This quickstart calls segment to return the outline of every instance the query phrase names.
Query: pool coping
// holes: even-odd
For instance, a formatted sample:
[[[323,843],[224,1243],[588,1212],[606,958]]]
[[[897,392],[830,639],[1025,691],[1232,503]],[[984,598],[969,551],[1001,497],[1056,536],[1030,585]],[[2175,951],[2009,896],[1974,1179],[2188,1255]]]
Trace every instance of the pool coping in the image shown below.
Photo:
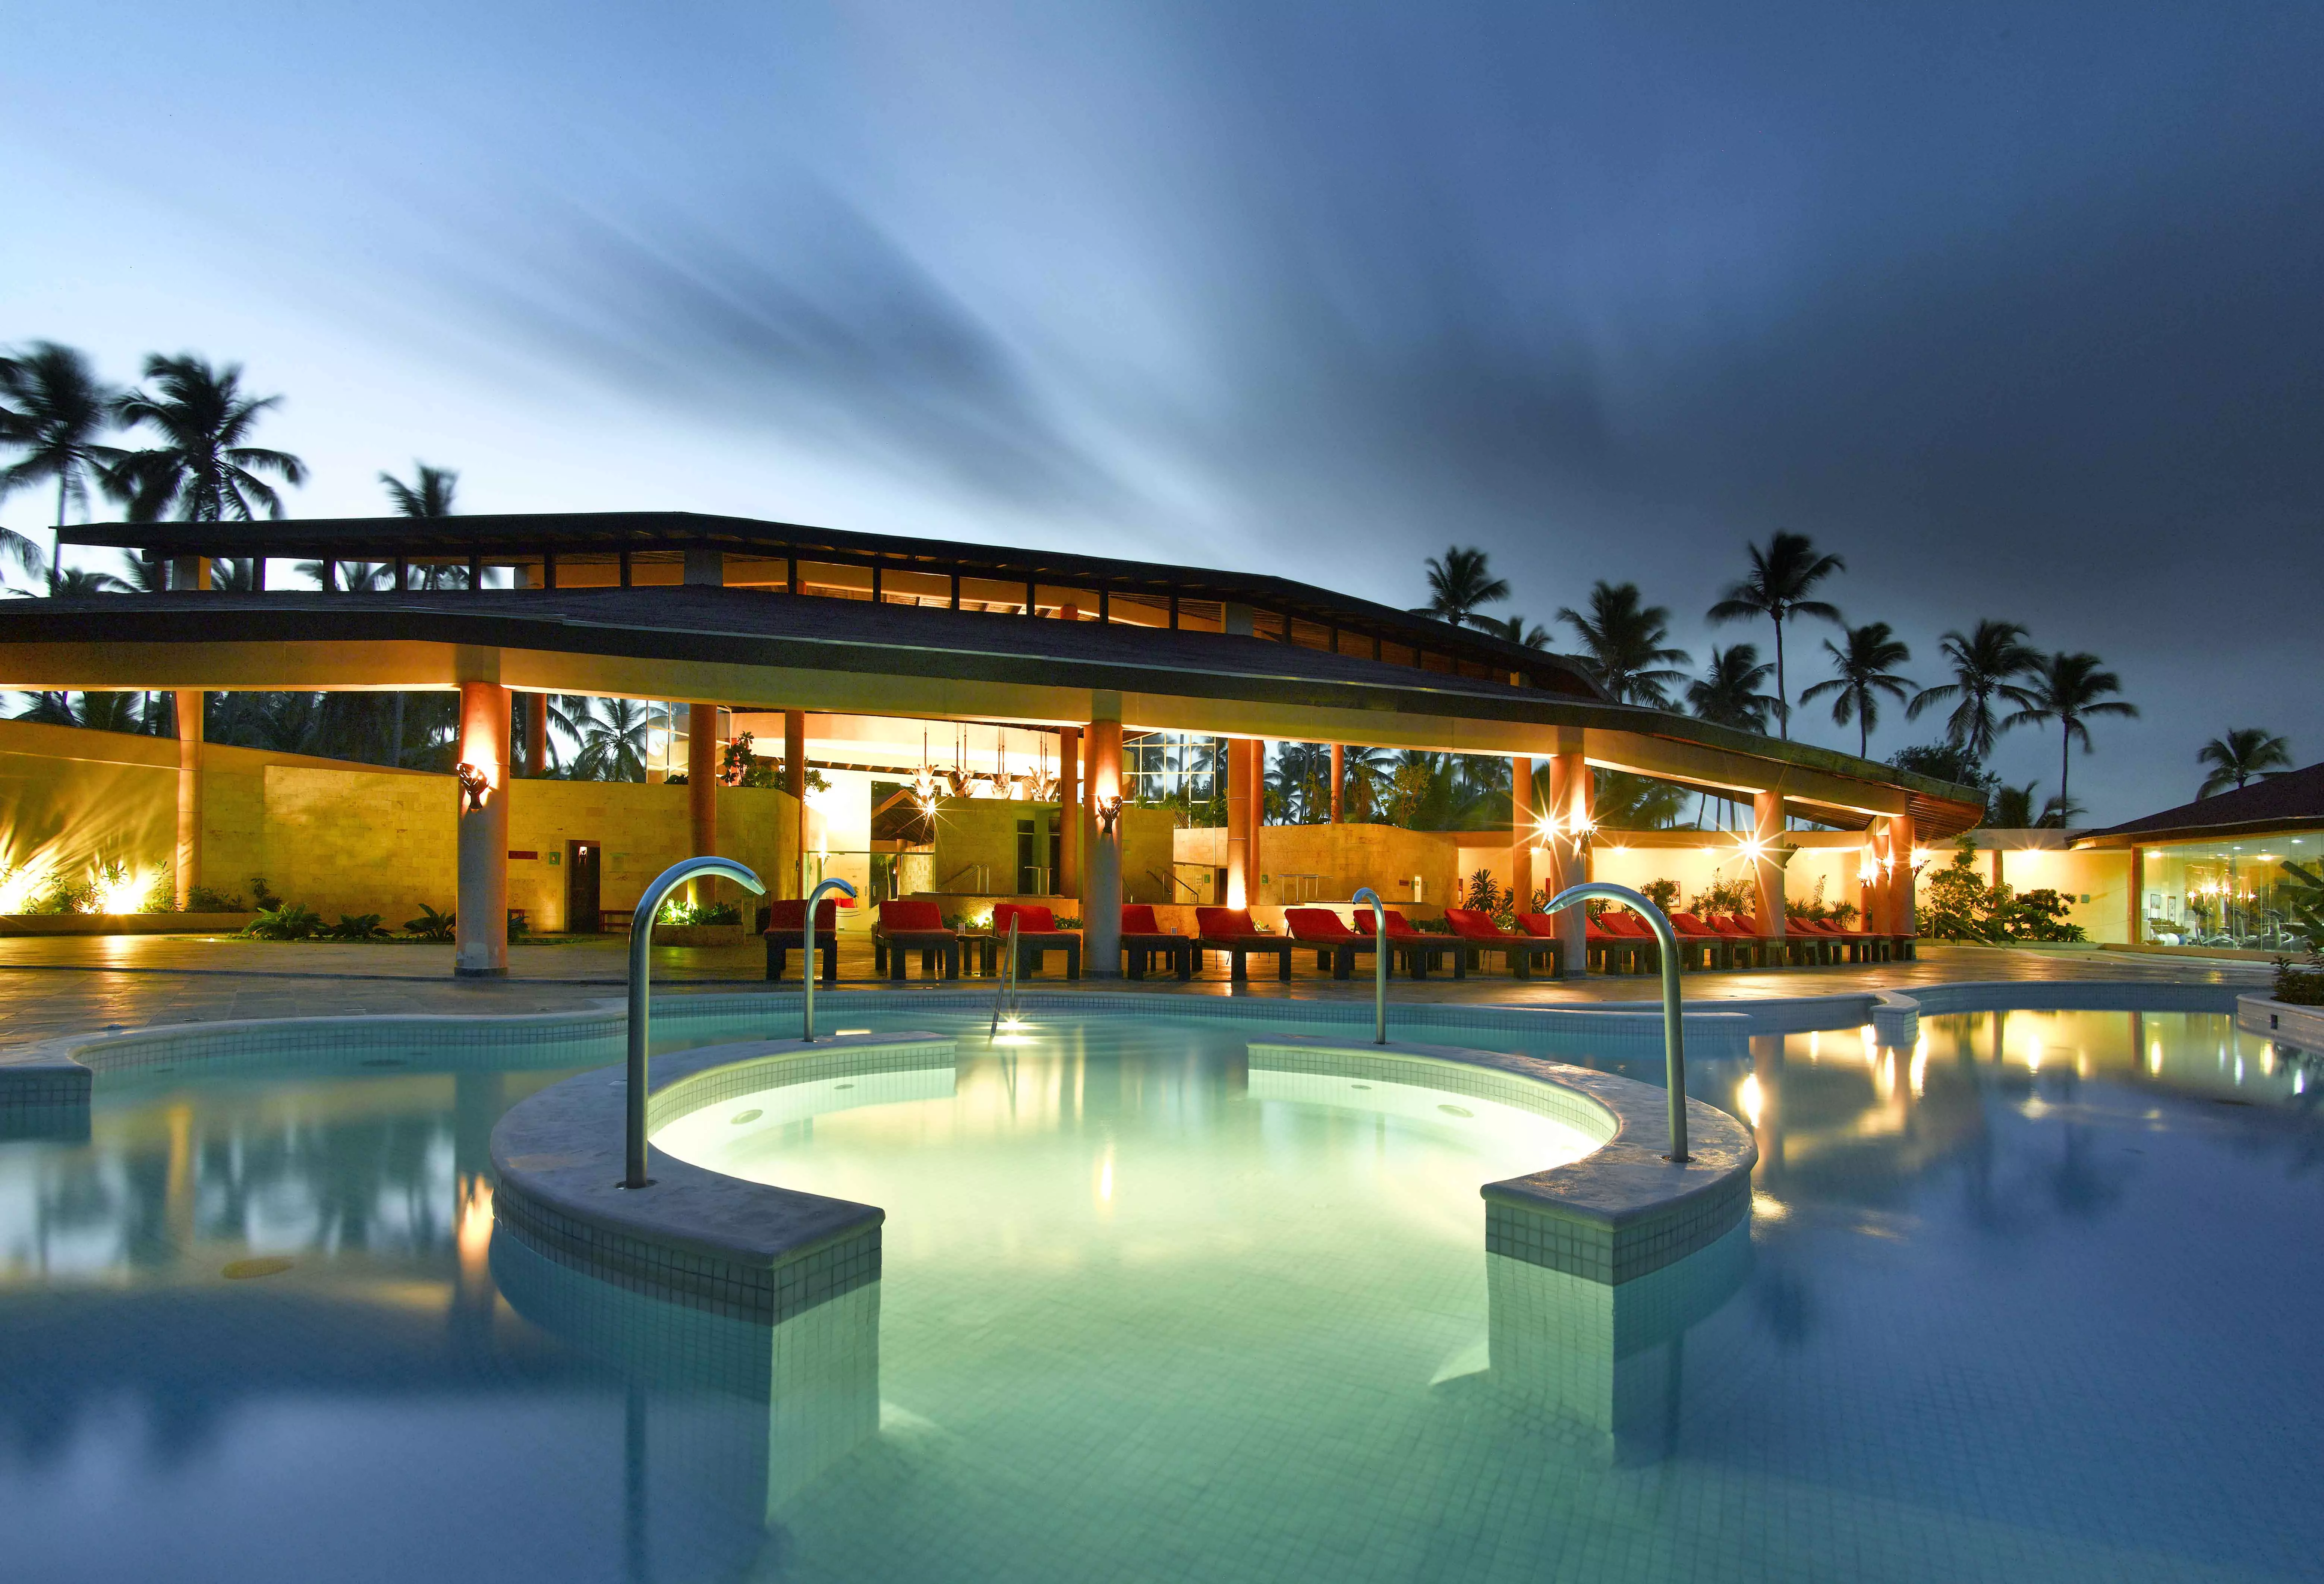
[[[1487,1250],[1615,1286],[1650,1274],[1717,1240],[1748,1216],[1757,1145],[1749,1131],[1729,1115],[1690,1095],[1687,1105],[1690,1159],[1672,1163],[1666,1091],[1634,1079],[1536,1057],[1464,1047],[1401,1043],[1356,1045],[1317,1036],[1288,1036],[1247,1043],[1253,1068],[1323,1072],[1405,1083],[1424,1073],[1426,1086],[1453,1089],[1535,1110],[1598,1138],[1599,1147],[1570,1163],[1485,1185]]]
[[[526,1097],[506,1110],[490,1137],[495,1215],[501,1226],[547,1258],[631,1291],[756,1323],[774,1325],[879,1277],[883,1209],[715,1173],[648,1146],[649,1187],[623,1188],[627,1076],[613,1066],[585,1072]],[[949,1036],[916,1032],[801,1040],[753,1040],[675,1053],[650,1063],[648,1133],[727,1096],[841,1075],[954,1064],[956,1045]]]
[[[2236,1020],[2240,1029],[2310,1052],[2324,1053],[2324,1006],[2301,1005],[2282,1001],[2264,994],[2245,994],[2236,999]]]

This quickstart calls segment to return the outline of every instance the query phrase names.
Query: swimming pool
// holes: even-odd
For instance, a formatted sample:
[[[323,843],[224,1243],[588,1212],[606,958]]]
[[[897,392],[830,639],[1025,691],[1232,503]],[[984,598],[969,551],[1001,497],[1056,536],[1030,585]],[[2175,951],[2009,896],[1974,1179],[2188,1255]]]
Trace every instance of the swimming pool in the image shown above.
[[[960,1033],[958,1064],[887,1083],[700,1111],[661,1142],[705,1163],[886,1208],[882,1278],[771,1332],[615,1292],[494,1234],[484,1149],[510,1103],[611,1054],[582,1038],[503,1042],[454,1029],[286,1034],[267,1048],[143,1063],[100,1077],[86,1135],[0,1143],[0,1508],[14,1578],[45,1579],[1529,1579],[2312,1577],[2324,1529],[2308,1493],[2324,1441],[2310,1410],[2324,1376],[2305,1342],[2324,1298],[2315,1066],[2209,1014],[2073,1012],[1928,1017],[1901,1049],[1852,1028],[1764,1036],[1696,1056],[1694,1091],[1748,1120],[1762,1150],[1749,1229],[1691,1259],[1647,1318],[1582,1313],[1584,1294],[1482,1252],[1478,1185],[1574,1146],[1542,1122],[1458,1096],[1274,1089],[1242,1054],[1283,1024],[1046,1017],[1022,1045],[988,1048],[978,1028],[903,1010],[859,1023]],[[1590,1061],[1590,1053],[1482,1027],[1467,1043]]]

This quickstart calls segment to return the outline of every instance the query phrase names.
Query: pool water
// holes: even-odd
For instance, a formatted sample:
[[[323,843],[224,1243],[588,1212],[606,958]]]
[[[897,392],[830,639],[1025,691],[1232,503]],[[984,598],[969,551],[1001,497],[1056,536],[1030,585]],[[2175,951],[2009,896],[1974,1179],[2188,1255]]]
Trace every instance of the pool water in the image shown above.
[[[1571,1157],[1583,1145],[1541,1119],[1462,1096],[1251,1073],[1242,1043],[1283,1026],[1064,1019],[998,1048],[964,1027],[959,1067],[726,1101],[664,1132],[664,1147],[720,1168],[886,1208],[884,1278],[769,1334],[616,1294],[493,1237],[484,1147],[502,1110],[565,1072],[542,1059],[354,1055],[330,1044],[268,1069],[100,1076],[88,1138],[0,1142],[0,1575],[14,1579],[2293,1579],[2324,1570],[2316,1317],[2324,1311],[2324,1145],[2313,1063],[2202,1015],[2018,1013],[1928,1019],[1914,1047],[1884,1051],[1854,1029],[1753,1040],[1748,1054],[1694,1062],[1695,1091],[1746,1119],[1762,1147],[1753,1222],[1617,1312],[1598,1288],[1484,1255],[1479,1183]]]

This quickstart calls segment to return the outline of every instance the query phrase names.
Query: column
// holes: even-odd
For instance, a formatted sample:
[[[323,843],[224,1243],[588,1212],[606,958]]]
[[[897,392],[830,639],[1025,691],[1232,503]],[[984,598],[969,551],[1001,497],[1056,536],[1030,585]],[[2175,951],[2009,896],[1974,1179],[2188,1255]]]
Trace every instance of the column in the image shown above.
[[[1059,769],[1058,796],[1059,846],[1058,870],[1052,888],[1058,897],[1081,897],[1081,853],[1086,821],[1084,813],[1080,760],[1082,732],[1078,727],[1065,727],[1059,730]]]
[[[1342,744],[1333,743],[1330,749],[1331,759],[1330,772],[1330,823],[1333,824],[1343,823],[1344,748]]]
[[[175,710],[179,751],[174,878],[177,906],[182,911],[189,909],[191,889],[201,882],[201,853],[203,832],[203,760],[205,692],[185,688],[175,693]]]
[[[1108,830],[1102,814],[1094,826],[1089,858],[1089,905],[1084,917],[1086,977],[1116,978],[1120,972],[1120,930],[1122,895],[1120,819]],[[1118,719],[1093,721],[1088,729],[1088,783],[1094,808],[1102,809],[1119,801],[1122,789],[1120,769],[1121,725]]]
[[[1533,800],[1533,762],[1530,757],[1519,756],[1512,760],[1511,887],[1518,913],[1528,911],[1533,887],[1532,852],[1536,836]]]
[[[1245,855],[1247,888],[1252,900],[1256,902],[1267,861],[1262,850],[1265,817],[1267,744],[1265,740],[1252,740],[1248,745],[1248,784],[1250,788]]]
[[[2127,942],[2132,944],[2144,944],[2144,849],[2135,845],[2129,849],[2128,887],[2129,890]]]
[[[1781,937],[1786,934],[1784,860],[1780,851],[1785,826],[1781,792],[1770,790],[1756,792],[1753,797],[1753,837],[1757,853],[1754,864],[1755,895],[1754,929],[1762,935]]]
[[[1882,934],[1897,933],[1893,921],[1895,861],[1891,833],[1886,818],[1875,817],[1872,827],[1872,855],[1873,880],[1865,906],[1868,928]]]
[[[806,719],[804,711],[785,711],[784,721],[784,786],[794,800],[795,839],[793,845],[794,860],[786,894],[795,898],[806,895],[804,861],[807,852]]]
[[[1255,889],[1256,873],[1251,868],[1251,813],[1254,787],[1248,741],[1233,737],[1226,741],[1227,789],[1226,800],[1225,907],[1246,907]]]
[[[1909,812],[1888,818],[1891,848],[1895,858],[1895,882],[1891,902],[1893,926],[1896,933],[1910,937],[1917,935],[1916,901],[1917,877],[1914,871],[1916,836],[1914,819]]]
[[[457,977],[500,977],[507,972],[507,751],[511,723],[510,690],[491,681],[464,681],[460,686],[460,723],[457,763],[466,769],[471,780],[457,788],[457,880],[455,972]]]
[[[1592,776],[1584,756],[1578,751],[1559,751],[1551,757],[1550,814],[1556,823],[1556,833],[1548,845],[1550,888],[1553,893],[1589,879],[1587,833],[1591,821]],[[1558,934],[1569,974],[1578,975],[1587,972],[1586,909],[1577,906],[1557,915]]]
[[[687,760],[690,856],[715,855],[717,849],[716,797],[719,776],[718,705],[696,701],[689,704]],[[711,878],[691,881],[690,891],[696,906],[706,906],[715,898],[717,882]]]

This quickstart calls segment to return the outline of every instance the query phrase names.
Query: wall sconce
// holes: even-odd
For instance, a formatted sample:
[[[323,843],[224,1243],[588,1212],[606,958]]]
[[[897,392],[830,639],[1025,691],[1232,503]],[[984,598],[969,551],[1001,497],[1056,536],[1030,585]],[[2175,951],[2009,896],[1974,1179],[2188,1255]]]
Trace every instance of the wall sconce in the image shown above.
[[[455,767],[456,778],[467,799],[466,813],[483,810],[491,784],[484,771],[475,765],[463,761]]]
[[[1123,799],[1118,795],[1095,800],[1095,809],[1101,824],[1101,835],[1111,837],[1115,833],[1116,826],[1123,806]]]

